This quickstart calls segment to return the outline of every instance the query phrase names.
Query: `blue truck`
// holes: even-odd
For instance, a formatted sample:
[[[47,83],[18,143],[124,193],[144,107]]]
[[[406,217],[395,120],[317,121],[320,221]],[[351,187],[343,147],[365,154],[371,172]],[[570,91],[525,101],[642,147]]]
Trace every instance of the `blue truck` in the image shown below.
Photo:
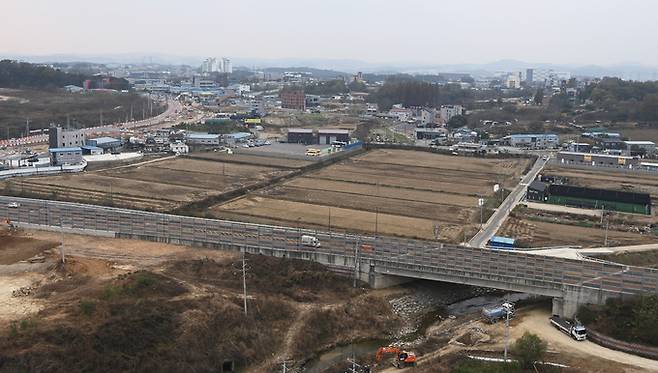
[[[495,323],[500,320],[505,319],[509,316],[510,319],[514,317],[515,312],[514,305],[508,302],[506,302],[498,306],[492,307],[484,307],[482,310],[482,315],[485,319],[491,323]]]

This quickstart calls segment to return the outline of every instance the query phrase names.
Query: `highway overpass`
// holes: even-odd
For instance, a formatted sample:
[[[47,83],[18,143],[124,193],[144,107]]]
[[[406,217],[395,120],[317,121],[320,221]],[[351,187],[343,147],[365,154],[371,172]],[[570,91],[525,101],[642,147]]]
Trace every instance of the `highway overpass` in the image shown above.
[[[98,234],[163,242],[244,251],[249,253],[317,261],[338,270],[351,272],[374,287],[383,287],[411,279],[425,279],[481,286],[554,297],[554,313],[572,316],[580,303],[600,304],[608,298],[644,293],[658,294],[658,270],[624,265],[596,260],[560,258],[510,251],[503,251],[444,244],[436,242],[390,237],[379,237],[318,231],[288,227],[253,224],[213,219],[208,219],[73,203],[0,196],[0,216],[39,229],[59,229],[87,234]],[[314,235],[321,241],[321,248],[303,246],[299,238],[305,234]],[[11,202],[19,203],[19,207],[8,207]]]

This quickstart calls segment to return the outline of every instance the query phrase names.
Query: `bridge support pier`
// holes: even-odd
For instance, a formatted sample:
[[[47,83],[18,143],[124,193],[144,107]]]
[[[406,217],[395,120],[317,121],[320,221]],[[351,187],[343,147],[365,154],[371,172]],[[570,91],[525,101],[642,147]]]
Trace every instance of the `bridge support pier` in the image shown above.
[[[400,276],[388,275],[377,273],[372,272],[368,274],[367,281],[371,288],[376,289],[381,289],[391,287],[405,283],[410,282],[414,280],[413,278],[401,277]]]
[[[588,304],[603,305],[608,298],[620,297],[620,294],[607,292],[602,292],[601,290],[581,287],[569,285],[565,285],[562,292],[562,296],[553,298],[552,313],[567,318],[574,318],[580,306]]]

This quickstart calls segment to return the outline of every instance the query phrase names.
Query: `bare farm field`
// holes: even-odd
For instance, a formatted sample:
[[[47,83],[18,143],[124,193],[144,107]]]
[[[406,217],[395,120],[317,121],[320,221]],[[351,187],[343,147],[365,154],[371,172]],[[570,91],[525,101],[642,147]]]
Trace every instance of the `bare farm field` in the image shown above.
[[[480,222],[477,207],[478,198],[492,198],[494,183],[513,187],[529,163],[530,159],[490,159],[448,156],[424,152],[401,150],[374,150],[321,169],[254,192],[235,200],[212,207],[210,212],[218,217],[265,223],[275,223],[302,227],[353,231],[428,239],[435,239],[435,228],[439,226],[439,239],[450,242],[462,242],[466,230],[471,231]]]
[[[268,180],[274,177],[290,173],[293,170],[267,166],[183,158],[176,158],[140,165],[74,174],[9,180],[4,182],[4,188],[8,193],[37,197],[53,198],[57,199],[160,211],[169,211],[189,203],[198,201]]]
[[[607,246],[622,246],[658,243],[658,238],[648,226],[646,222],[640,222],[628,219],[629,214],[611,214],[609,222],[601,224],[599,217],[591,217],[525,208],[516,208],[504,223],[499,232],[500,235],[515,238],[519,246],[528,247],[570,246],[593,247],[604,247],[606,240],[606,224],[608,228],[607,235]]]

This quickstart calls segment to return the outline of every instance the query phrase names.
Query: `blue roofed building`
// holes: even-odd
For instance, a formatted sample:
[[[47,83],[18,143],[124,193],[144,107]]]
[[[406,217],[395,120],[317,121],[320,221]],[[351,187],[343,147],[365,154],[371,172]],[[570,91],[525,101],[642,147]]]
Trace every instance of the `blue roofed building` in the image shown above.
[[[87,145],[81,147],[83,155],[96,155],[103,154],[103,148]]]
[[[83,163],[82,153],[82,149],[79,147],[71,147],[67,148],[49,148],[50,158],[50,162],[52,166],[74,165]]]
[[[120,139],[113,138],[109,137],[98,137],[100,138],[87,139],[86,144],[88,146],[100,148],[105,152],[114,151],[121,147],[122,143]]]

